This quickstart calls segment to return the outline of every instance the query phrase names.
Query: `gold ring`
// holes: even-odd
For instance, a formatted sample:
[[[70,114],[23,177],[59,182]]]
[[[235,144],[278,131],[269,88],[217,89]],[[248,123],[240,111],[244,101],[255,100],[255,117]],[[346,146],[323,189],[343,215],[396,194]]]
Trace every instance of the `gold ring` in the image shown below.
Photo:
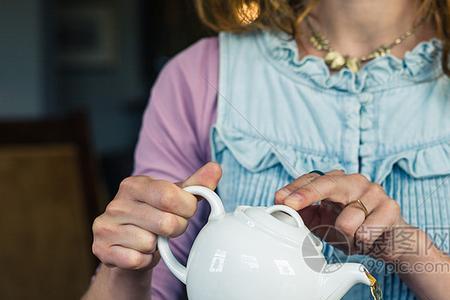
[[[352,201],[345,206],[345,207],[356,204],[358,205],[354,207],[361,209],[364,212],[366,219],[369,214],[369,212],[367,208],[362,201],[358,199],[359,200]]]

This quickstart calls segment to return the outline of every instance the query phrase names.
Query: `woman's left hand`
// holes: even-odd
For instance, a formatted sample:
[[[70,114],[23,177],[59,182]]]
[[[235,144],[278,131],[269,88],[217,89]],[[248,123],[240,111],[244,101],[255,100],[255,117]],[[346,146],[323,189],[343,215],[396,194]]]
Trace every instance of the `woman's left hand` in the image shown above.
[[[300,212],[306,225],[316,233],[328,235],[324,239],[329,242],[342,243],[342,236],[347,240],[350,248],[346,249],[351,253],[358,253],[369,254],[390,261],[394,259],[395,253],[384,246],[382,253],[376,253],[372,251],[377,241],[386,240],[393,228],[407,225],[401,216],[399,204],[387,195],[382,187],[378,184],[372,183],[365,177],[359,174],[352,174],[348,175],[341,171],[333,171],[321,176],[315,173],[305,174],[276,192],[275,199],[276,204],[284,204]],[[329,228],[337,229],[334,233],[330,234]],[[321,205],[311,205],[319,201]],[[329,226],[325,233],[320,228],[325,229]],[[413,227],[405,226],[411,229]]]

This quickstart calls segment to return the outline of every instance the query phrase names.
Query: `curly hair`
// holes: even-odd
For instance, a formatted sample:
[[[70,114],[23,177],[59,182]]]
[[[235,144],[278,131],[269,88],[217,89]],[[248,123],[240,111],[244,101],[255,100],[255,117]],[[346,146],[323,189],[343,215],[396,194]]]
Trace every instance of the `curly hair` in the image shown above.
[[[221,0],[195,0],[197,12],[202,22],[214,31],[244,32],[259,29],[281,30],[293,36],[298,35],[298,26],[311,11],[320,0],[229,0],[225,1]],[[447,76],[450,76],[449,56],[450,52],[450,0],[420,0],[421,3],[419,8],[418,15],[420,18],[429,17],[433,24],[437,36],[443,43],[442,68]],[[254,13],[256,8],[257,14]]]

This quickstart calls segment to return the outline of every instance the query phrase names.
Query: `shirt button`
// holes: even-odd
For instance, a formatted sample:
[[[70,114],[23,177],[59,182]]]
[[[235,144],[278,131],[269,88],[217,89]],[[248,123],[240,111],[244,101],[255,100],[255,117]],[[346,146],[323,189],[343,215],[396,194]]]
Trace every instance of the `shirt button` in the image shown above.
[[[346,110],[346,117],[350,119],[353,119],[359,116],[360,111],[360,107],[359,106],[356,106],[352,107],[347,107]]]
[[[373,146],[368,144],[365,144],[360,147],[360,156],[365,157],[369,156],[373,154]]]
[[[369,93],[364,93],[360,95],[360,102],[364,105],[369,103],[372,102],[373,98],[373,95]]]
[[[361,138],[361,144],[367,145],[367,143],[373,143],[374,141],[374,133],[370,131],[364,130],[362,130],[360,134]]]

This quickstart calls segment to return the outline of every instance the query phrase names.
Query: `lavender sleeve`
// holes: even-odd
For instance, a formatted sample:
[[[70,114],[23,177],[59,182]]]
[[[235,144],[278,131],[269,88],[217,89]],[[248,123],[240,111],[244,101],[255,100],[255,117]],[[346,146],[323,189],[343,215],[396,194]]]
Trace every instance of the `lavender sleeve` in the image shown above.
[[[218,73],[218,38],[208,38],[201,40],[179,54],[168,63],[160,74],[152,90],[148,107],[144,113],[143,122],[135,154],[135,164],[134,175],[146,175],[174,182],[183,180],[204,164],[210,160],[209,133],[211,126],[216,117],[216,104]],[[162,261],[153,270],[151,289],[152,300],[174,299],[187,299],[184,285],[173,276]],[[187,231],[179,237],[171,240],[171,246],[175,255],[182,263],[186,263],[189,251],[196,236],[207,220],[209,208],[202,200],[196,214],[189,224]]]

